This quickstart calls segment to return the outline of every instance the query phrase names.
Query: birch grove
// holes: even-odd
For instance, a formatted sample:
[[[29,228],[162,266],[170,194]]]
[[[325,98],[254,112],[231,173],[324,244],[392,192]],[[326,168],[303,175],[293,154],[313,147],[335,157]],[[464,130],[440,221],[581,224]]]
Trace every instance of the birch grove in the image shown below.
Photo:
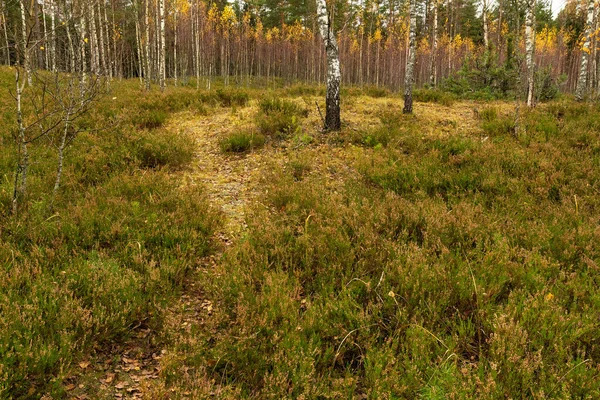
[[[215,80],[226,84],[251,84],[255,82],[270,86],[296,82],[325,83],[329,80],[330,56],[336,51],[340,67],[340,84],[385,87],[393,91],[404,91],[409,80],[417,88],[423,86],[437,87],[458,76],[464,68],[477,69],[479,61],[489,69],[494,62],[497,68],[508,68],[522,58],[525,68],[518,68],[520,87],[513,90],[523,93],[530,105],[536,97],[531,85],[538,73],[548,73],[553,81],[566,77],[560,88],[581,98],[590,86],[600,87],[597,32],[598,21],[593,2],[586,2],[588,8],[566,7],[564,15],[548,25],[548,21],[535,21],[535,13],[548,5],[526,1],[466,0],[462,2],[443,0],[414,0],[416,24],[412,31],[410,9],[395,1],[376,3],[339,2],[330,6],[328,31],[335,32],[327,46],[320,37],[323,17],[315,6],[297,10],[293,17],[287,17],[289,10],[299,5],[283,0],[287,11],[249,7],[245,3],[219,4],[198,0],[134,0],[126,2],[114,0],[2,0],[0,4],[0,63],[22,65],[24,77],[33,69],[78,73],[111,78],[138,78],[148,91],[154,83],[163,90],[169,85],[191,82],[197,89],[211,89]],[[581,32],[570,27],[585,25]]]

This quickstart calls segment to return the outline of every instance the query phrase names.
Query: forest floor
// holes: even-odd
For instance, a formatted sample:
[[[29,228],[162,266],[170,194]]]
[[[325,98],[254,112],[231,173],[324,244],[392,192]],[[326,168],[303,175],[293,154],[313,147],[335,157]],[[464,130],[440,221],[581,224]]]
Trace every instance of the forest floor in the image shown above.
[[[9,146],[0,146],[0,264],[0,308],[5,316],[0,325],[0,398],[140,399],[265,398],[596,398],[600,397],[600,345],[598,338],[600,239],[600,199],[596,182],[600,182],[600,108],[563,99],[528,110],[514,102],[459,101],[447,93],[424,89],[417,92],[414,115],[402,115],[402,99],[383,90],[346,88],[342,102],[342,131],[323,133],[320,112],[324,107],[321,88],[299,85],[271,90],[225,87],[205,93],[186,86],[140,95],[138,82],[130,81],[102,100],[79,122],[80,134],[69,149],[64,184],[50,216],[48,185],[56,174],[52,140],[30,146],[35,166],[19,216],[10,215],[11,179],[17,161]],[[8,99],[0,99],[4,117],[10,119],[12,107]],[[12,143],[9,130],[2,130],[1,143]],[[12,81],[9,72],[0,75],[8,88]]]
[[[183,186],[200,186],[204,188],[212,206],[218,209],[222,216],[221,227],[214,237],[217,251],[201,260],[202,267],[190,275],[179,298],[165,307],[164,328],[161,332],[142,329],[128,342],[99,352],[89,359],[80,363],[80,373],[66,380],[66,389],[72,399],[124,399],[193,398],[185,388],[202,386],[219,387],[215,382],[199,382],[197,376],[181,388],[175,387],[168,388],[161,371],[174,369],[182,377],[187,376],[184,358],[190,354],[181,353],[181,349],[192,349],[198,346],[197,332],[208,329],[205,322],[219,311],[216,304],[204,296],[203,287],[206,274],[217,269],[228,248],[233,247],[246,232],[246,211],[258,205],[265,190],[264,179],[273,169],[292,170],[309,162],[309,174],[325,177],[327,191],[336,192],[352,176],[358,176],[354,163],[357,159],[364,156],[363,148],[350,143],[340,145],[339,136],[322,132],[320,116],[315,106],[302,125],[302,132],[310,138],[310,143],[303,143],[296,137],[268,145],[260,149],[239,155],[223,153],[219,142],[230,133],[252,128],[254,116],[259,112],[256,100],[249,106],[238,109],[222,108],[204,116],[185,111],[171,117],[165,129],[175,135],[183,133],[193,138],[196,144],[193,161],[189,168],[172,176]],[[427,103],[418,103],[419,117],[427,122],[421,126],[421,136],[433,138],[445,137],[457,134],[478,134],[477,107],[473,102],[464,102],[448,107]],[[400,99],[366,98],[352,101],[343,113],[345,132],[361,132],[378,126],[381,113],[387,110],[400,110],[403,104]],[[321,99],[305,98],[297,104],[310,105]],[[511,106],[498,101],[497,106],[504,110]],[[208,391],[218,397],[218,392]]]

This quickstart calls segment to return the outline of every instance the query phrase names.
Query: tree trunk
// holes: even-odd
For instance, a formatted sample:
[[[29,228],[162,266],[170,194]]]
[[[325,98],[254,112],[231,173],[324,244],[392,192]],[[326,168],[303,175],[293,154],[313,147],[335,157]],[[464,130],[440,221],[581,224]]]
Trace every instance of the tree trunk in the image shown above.
[[[414,73],[416,46],[416,23],[415,0],[410,0],[410,10],[409,45],[408,57],[407,57],[405,77],[404,104],[403,113],[408,114],[413,112],[413,102],[412,93],[414,78]]]
[[[335,35],[333,31],[332,24],[328,14],[327,5],[325,0],[316,0],[317,6],[317,14],[320,32],[327,55],[327,62],[328,66],[327,75],[326,107],[325,130],[340,130],[341,126],[340,109],[340,87],[341,75],[339,57],[339,52]]]
[[[525,34],[526,46],[526,61],[528,74],[527,107],[534,107],[534,90],[535,52],[535,0],[529,0],[527,4],[526,15],[526,30]]]
[[[587,91],[587,76],[589,59],[591,51],[590,48],[590,44],[593,26],[594,5],[594,0],[588,0],[588,8],[584,42],[582,50],[582,57],[578,82],[577,84],[575,98],[579,101],[583,100]]]
[[[18,66],[15,73],[16,81],[16,105],[17,109],[18,147],[18,162],[15,171],[14,185],[12,203],[12,212],[16,215],[18,208],[18,198],[24,196],[26,189],[29,157],[22,110],[22,94],[25,87],[25,81],[21,82],[21,78]]]
[[[146,90],[150,90],[151,85],[150,78],[150,19],[149,15],[150,9],[149,4],[150,0],[145,0],[145,78]]]
[[[51,22],[51,39],[50,43],[51,49],[51,57],[52,71],[55,72],[57,71],[57,46],[56,23],[56,7],[55,0],[51,0],[50,4]]]
[[[142,43],[140,30],[139,13],[139,4],[137,3],[134,5],[135,9],[135,20],[136,40],[136,44],[138,63],[138,72],[140,84],[140,87],[143,88],[143,76],[145,75],[144,70],[144,61],[142,55],[142,49],[141,51]]]
[[[21,28],[22,38],[21,45],[22,49],[24,66],[26,74],[28,85],[32,86],[31,67],[30,57],[29,50],[29,41],[27,29],[27,20],[25,4],[25,0],[19,0],[20,7],[21,19]]]
[[[2,16],[2,21],[4,37],[5,44],[6,58],[6,65],[10,66],[11,64],[10,52],[10,48],[8,36],[8,28],[7,19],[6,21],[7,14],[5,4],[3,1],[1,4],[2,9],[2,13],[1,18]]]
[[[173,54],[174,58],[173,61],[174,85],[177,86],[178,84],[178,62],[177,58],[178,36],[178,26],[177,28],[178,20],[178,10],[179,9],[175,8],[174,13],[174,39]],[[176,4],[175,7],[177,7]]]
[[[482,13],[483,27],[483,31],[484,47],[485,47],[484,51],[488,51],[489,47],[489,30],[488,11],[488,7],[487,0],[483,0],[482,5]],[[532,1],[534,0],[529,0]]]
[[[438,0],[432,0],[433,5],[432,40],[431,56],[430,61],[430,83],[434,89],[437,85],[437,60],[438,40],[437,36],[438,26]]]
[[[165,90],[166,80],[166,71],[165,67],[166,61],[165,33],[165,0],[159,0],[160,10],[159,9],[160,27],[160,34],[159,69],[159,74],[161,92]]]

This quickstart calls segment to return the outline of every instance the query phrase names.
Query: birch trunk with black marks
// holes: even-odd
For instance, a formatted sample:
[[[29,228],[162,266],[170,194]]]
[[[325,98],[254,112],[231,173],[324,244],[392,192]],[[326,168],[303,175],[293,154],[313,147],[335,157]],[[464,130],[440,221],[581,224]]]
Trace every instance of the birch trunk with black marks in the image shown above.
[[[50,0],[50,8],[51,30],[50,47],[51,57],[51,61],[52,71],[55,72],[57,71],[57,51],[56,20],[56,7],[55,0]]]
[[[489,48],[489,30],[488,9],[488,4],[487,0],[483,0],[482,3],[482,13],[483,29],[483,33],[484,45],[486,52]]]
[[[43,44],[42,49],[43,52],[44,66],[46,70],[50,70],[49,46],[48,41],[48,31],[46,14],[47,10],[47,5],[45,0],[41,6],[42,16],[43,36],[41,42]]]
[[[70,12],[68,6],[65,13],[67,20],[65,24],[65,30],[67,35],[69,47],[69,58],[70,56],[69,71],[71,73],[75,73],[76,65],[76,57],[75,50],[71,33],[71,29],[70,22],[72,20],[72,16]]]
[[[63,172],[64,158],[64,153],[66,148],[67,142],[71,121],[71,114],[70,110],[66,112],[61,140],[57,150],[58,150],[57,173],[53,189],[52,198],[52,204],[53,204],[60,185]]]
[[[432,44],[430,62],[430,83],[434,89],[437,85],[437,59],[438,39],[437,35],[438,27],[438,0],[432,0],[433,8],[433,13],[432,20],[433,18],[432,27]]]
[[[21,31],[22,37],[21,46],[22,48],[24,68],[26,73],[26,77],[28,85],[32,86],[31,68],[31,64],[29,50],[29,39],[27,29],[27,15],[26,9],[25,0],[20,0],[19,3],[20,7],[21,21]]]
[[[165,66],[166,62],[165,32],[165,0],[160,0],[159,19],[160,17],[160,38],[159,61],[159,74],[161,92],[165,90],[166,80],[166,70]]]
[[[412,96],[414,77],[414,71],[416,55],[416,23],[415,0],[410,0],[410,17],[409,38],[408,55],[406,63],[404,96],[404,104],[403,113],[408,114],[413,113],[413,100]]]
[[[81,96],[83,99],[83,94],[85,89],[85,85],[87,80],[87,67],[86,46],[88,42],[87,33],[86,21],[84,16],[83,7],[82,7],[81,11],[79,27],[80,45],[80,71],[81,77],[80,82],[81,92]]]
[[[525,20],[526,27],[525,31],[526,51],[527,79],[528,83],[527,98],[527,107],[534,107],[534,95],[535,61],[535,0],[528,0],[526,12],[526,22]]]
[[[134,4],[135,18],[136,44],[137,55],[138,61],[138,72],[140,84],[140,88],[143,88],[143,77],[145,76],[144,67],[144,61],[142,55],[142,42],[140,29],[139,12],[139,4],[136,2],[135,6]]]
[[[579,101],[583,100],[586,94],[588,85],[587,84],[587,79],[589,59],[591,52],[590,48],[591,38],[593,34],[593,20],[595,4],[595,0],[589,0],[588,3],[587,17],[585,29],[584,43],[582,50],[582,56],[579,77],[576,89],[575,98]]]
[[[18,66],[15,73],[16,94],[15,98],[16,102],[16,111],[18,135],[17,136],[17,165],[15,169],[14,183],[12,203],[12,211],[15,216],[18,210],[18,202],[20,197],[23,197],[26,191],[27,177],[29,162],[28,143],[26,137],[25,127],[23,119],[22,102],[22,94],[25,88],[25,80],[22,80],[19,68]]]
[[[150,13],[149,0],[145,0],[145,61],[145,82],[146,90],[150,90],[151,86],[150,75],[151,77],[150,68],[150,17],[149,13]]]
[[[177,57],[178,37],[178,30],[177,26],[178,20],[178,11],[176,8],[174,11],[174,27],[173,25],[174,32],[173,59],[173,63],[174,85],[177,86],[178,84],[178,61]]]
[[[326,109],[325,126],[325,130],[337,131],[341,129],[340,106],[340,89],[341,75],[338,45],[332,25],[333,21],[329,18],[326,1],[324,0],[316,0],[318,22],[320,32],[326,52],[328,65],[327,74]]]
[[[11,66],[10,49],[8,34],[8,26],[6,18],[7,18],[6,8],[4,2],[1,2],[0,4],[2,15],[1,14],[2,20],[2,24],[4,36],[5,45],[5,49],[6,65]]]

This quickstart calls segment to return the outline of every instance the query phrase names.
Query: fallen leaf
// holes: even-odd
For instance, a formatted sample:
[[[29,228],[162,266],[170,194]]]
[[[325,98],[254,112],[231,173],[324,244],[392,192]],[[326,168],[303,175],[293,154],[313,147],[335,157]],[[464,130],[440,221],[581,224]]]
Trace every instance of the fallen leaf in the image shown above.
[[[113,373],[109,373],[105,379],[104,382],[108,384],[112,382],[114,380],[115,376],[115,374]]]
[[[90,364],[89,362],[81,362],[80,361],[79,366],[81,369],[86,369]]]
[[[124,389],[127,385],[128,387],[128,383],[124,381],[122,381],[118,383],[115,386],[116,389]]]

